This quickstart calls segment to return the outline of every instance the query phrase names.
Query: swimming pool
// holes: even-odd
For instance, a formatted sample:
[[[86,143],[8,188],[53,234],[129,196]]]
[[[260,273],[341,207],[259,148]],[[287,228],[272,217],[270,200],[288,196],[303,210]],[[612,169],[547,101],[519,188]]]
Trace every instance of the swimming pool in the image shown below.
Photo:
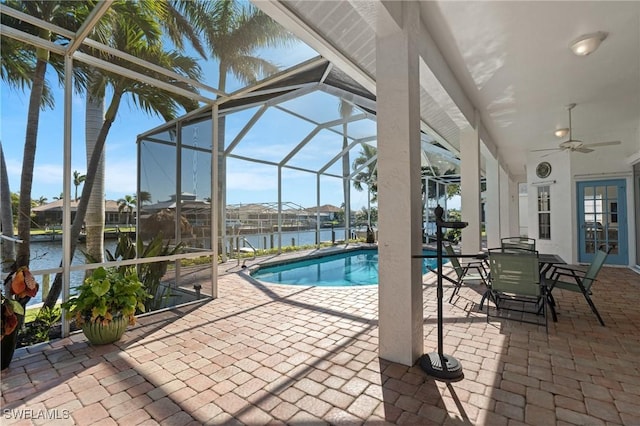
[[[344,287],[372,285],[378,285],[378,249],[358,249],[319,257],[296,260],[291,262],[260,267],[251,273],[252,278],[271,283],[308,286],[340,286]],[[436,259],[423,259],[422,274],[429,272],[427,266],[436,270]],[[424,254],[435,254],[435,251],[423,251]]]

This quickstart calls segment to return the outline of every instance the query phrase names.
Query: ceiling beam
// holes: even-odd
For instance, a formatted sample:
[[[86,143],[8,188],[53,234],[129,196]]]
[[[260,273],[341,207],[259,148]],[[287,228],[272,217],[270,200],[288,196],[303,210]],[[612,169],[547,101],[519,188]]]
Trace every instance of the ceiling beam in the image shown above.
[[[284,2],[273,0],[266,0],[253,2],[253,4],[267,14],[275,21],[293,33],[299,38],[340,69],[345,72],[367,90],[374,94],[376,93],[376,86],[375,79],[364,70],[356,65],[354,61],[344,55],[342,51],[332,44],[312,27],[301,20]]]

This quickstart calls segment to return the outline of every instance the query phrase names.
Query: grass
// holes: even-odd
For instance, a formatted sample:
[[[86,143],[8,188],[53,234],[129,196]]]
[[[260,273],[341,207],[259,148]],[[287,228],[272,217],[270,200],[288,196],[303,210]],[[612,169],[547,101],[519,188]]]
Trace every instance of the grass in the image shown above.
[[[41,309],[40,305],[39,307],[27,307],[25,311],[25,315],[24,322],[27,323],[34,321],[39,313]],[[53,309],[60,308],[60,303],[57,303]]]

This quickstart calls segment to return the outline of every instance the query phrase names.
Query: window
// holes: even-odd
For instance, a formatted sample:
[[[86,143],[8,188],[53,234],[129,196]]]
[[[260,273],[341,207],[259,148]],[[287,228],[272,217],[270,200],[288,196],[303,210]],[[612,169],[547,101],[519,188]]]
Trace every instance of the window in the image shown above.
[[[538,239],[551,239],[550,220],[550,186],[541,186],[537,188],[538,194],[537,193],[538,209]]]

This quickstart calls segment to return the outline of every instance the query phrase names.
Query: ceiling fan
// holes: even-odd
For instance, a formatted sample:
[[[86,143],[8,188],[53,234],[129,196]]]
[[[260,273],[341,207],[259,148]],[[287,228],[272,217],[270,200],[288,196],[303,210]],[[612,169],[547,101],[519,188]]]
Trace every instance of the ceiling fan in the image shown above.
[[[585,144],[580,140],[572,138],[572,132],[571,111],[576,105],[574,102],[566,106],[569,113],[569,139],[559,144],[558,148],[532,150],[531,152],[548,151],[564,151],[585,153],[589,153],[595,150],[591,148],[604,146],[617,145],[621,143],[621,141],[610,141]]]

